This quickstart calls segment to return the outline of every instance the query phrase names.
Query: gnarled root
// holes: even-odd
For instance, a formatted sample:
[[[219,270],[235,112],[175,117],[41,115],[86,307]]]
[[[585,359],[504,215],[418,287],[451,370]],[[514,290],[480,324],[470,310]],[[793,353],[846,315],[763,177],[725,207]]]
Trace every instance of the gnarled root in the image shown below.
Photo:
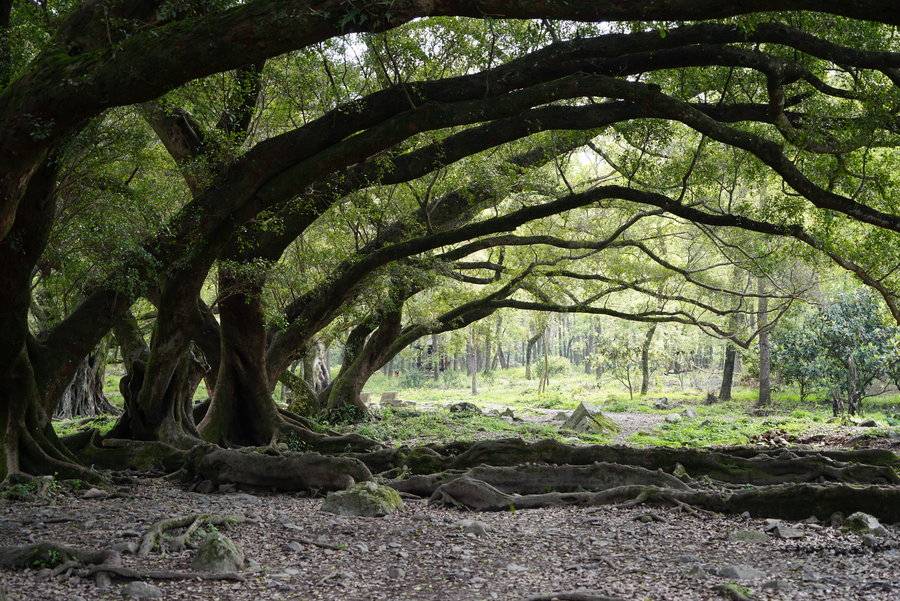
[[[372,480],[372,475],[363,463],[350,457],[333,457],[312,453],[291,454],[282,456],[249,453],[231,450],[218,449],[203,455],[187,468],[188,472],[214,483],[232,483],[246,486],[272,488],[284,491],[332,491],[345,489],[357,482]]]

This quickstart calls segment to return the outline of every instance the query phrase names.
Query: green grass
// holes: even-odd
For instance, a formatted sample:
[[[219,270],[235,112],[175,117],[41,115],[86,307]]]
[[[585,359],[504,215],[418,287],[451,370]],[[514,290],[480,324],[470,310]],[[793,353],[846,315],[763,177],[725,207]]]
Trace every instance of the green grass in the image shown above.
[[[381,441],[397,444],[414,445],[432,442],[443,443],[454,441],[469,441],[486,438],[520,437],[530,440],[553,438],[563,440],[563,436],[555,426],[522,422],[510,422],[505,419],[484,414],[464,413],[453,413],[442,409],[423,411],[399,408],[397,409],[375,409],[376,419],[359,425],[343,427],[345,431],[353,431]],[[579,441],[593,444],[609,441],[605,436],[584,434],[578,436]]]
[[[99,416],[80,425],[78,424],[85,418],[76,418],[68,420],[53,420],[53,426],[55,431],[58,436],[67,436],[75,434],[86,429],[95,428],[99,430],[101,434],[105,434],[116,424],[116,417],[110,416]]]

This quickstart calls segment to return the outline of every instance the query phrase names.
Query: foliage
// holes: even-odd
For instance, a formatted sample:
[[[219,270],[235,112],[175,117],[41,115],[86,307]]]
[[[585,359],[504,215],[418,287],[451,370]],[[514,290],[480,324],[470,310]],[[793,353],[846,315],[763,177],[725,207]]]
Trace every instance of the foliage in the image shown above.
[[[873,295],[861,290],[839,295],[837,299],[816,310],[806,310],[798,321],[789,328],[777,330],[773,338],[773,362],[784,380],[798,384],[802,401],[815,387],[826,390],[835,401],[836,413],[846,400],[850,413],[860,412],[859,401],[870,394],[870,387],[878,380],[884,381],[895,378],[900,360],[897,351],[899,342],[897,326],[888,325]]]

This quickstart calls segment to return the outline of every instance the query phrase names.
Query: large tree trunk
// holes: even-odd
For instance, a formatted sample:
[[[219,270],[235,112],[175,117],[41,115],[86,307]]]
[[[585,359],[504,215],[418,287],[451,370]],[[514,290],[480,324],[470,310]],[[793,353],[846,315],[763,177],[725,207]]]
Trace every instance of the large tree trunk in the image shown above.
[[[377,329],[366,339],[365,330],[371,331],[371,326],[358,326],[348,338],[342,369],[333,381],[328,394],[327,410],[331,419],[356,420],[369,416],[369,411],[359,396],[366,382],[389,358],[389,350],[401,331],[402,309],[393,309],[380,315]]]
[[[0,371],[0,480],[19,473],[36,475],[51,474],[94,481],[99,479],[97,475],[78,464],[74,457],[60,442],[51,425],[50,415],[55,408],[58,398],[47,398],[46,389],[52,388],[40,372],[40,347],[30,334],[28,327],[28,313],[31,300],[31,286],[33,269],[45,247],[55,208],[54,195],[56,164],[47,159],[34,173],[16,214],[8,236],[0,241]]]
[[[235,274],[224,268],[220,268],[219,277],[220,289],[224,294],[219,304],[221,331],[220,361],[216,387],[210,406],[198,427],[203,440],[225,446],[242,445],[261,446],[272,444],[278,434],[281,422],[276,404],[271,396],[266,367],[266,329],[261,295],[264,281],[264,274]]]
[[[64,392],[55,410],[54,417],[58,419],[70,419],[76,416],[114,415],[120,413],[118,409],[110,403],[104,391],[105,366],[106,368],[105,348],[101,348],[91,353],[81,362],[76,370],[74,378]]]

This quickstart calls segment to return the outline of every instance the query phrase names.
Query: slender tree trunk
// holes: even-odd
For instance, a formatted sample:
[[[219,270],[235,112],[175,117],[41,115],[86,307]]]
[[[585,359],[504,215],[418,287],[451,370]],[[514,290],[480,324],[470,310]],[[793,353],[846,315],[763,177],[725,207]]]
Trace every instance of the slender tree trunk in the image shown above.
[[[652,342],[657,326],[656,324],[651,325],[646,334],[641,349],[641,371],[642,377],[640,387],[640,395],[648,395],[650,379],[650,353]]]
[[[531,366],[534,347],[544,334],[544,330],[541,330],[532,337],[527,340],[525,355],[525,371],[526,379],[528,380],[532,379]]]
[[[441,351],[439,345],[439,338],[438,334],[432,334],[431,339],[432,343],[431,348],[432,374],[432,378],[436,381],[440,379],[441,367]]]
[[[732,399],[732,390],[736,364],[737,352],[732,343],[725,343],[724,360],[722,381],[719,393],[719,400],[724,402]]]
[[[470,391],[472,395],[478,395],[477,372],[476,353],[474,337],[474,333],[470,331],[467,341],[466,354],[467,358],[468,372],[471,378],[470,387]]]
[[[759,331],[759,391],[758,406],[765,407],[771,404],[771,357],[768,322],[768,299],[764,296],[766,292],[765,281],[760,278],[758,286],[760,297],[758,301],[757,320]]]

